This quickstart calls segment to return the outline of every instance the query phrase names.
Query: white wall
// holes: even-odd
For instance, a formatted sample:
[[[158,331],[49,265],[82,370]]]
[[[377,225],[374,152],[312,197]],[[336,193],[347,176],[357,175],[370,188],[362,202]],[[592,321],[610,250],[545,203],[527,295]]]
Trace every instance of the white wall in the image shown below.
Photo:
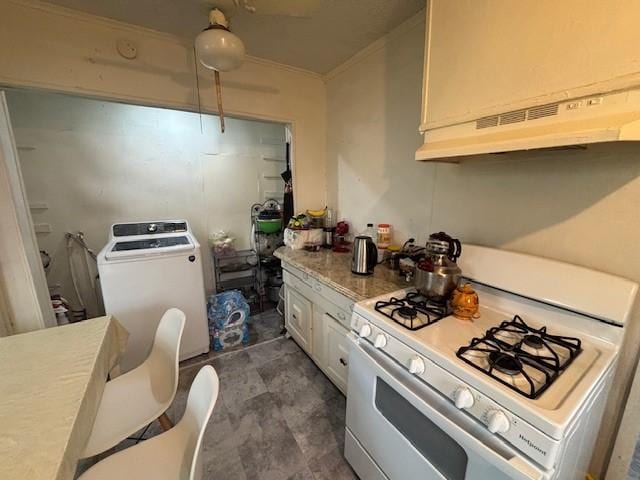
[[[284,139],[285,125],[256,121],[229,119],[225,135],[219,132],[218,117],[174,110],[128,105],[33,91],[9,91],[7,96],[29,203],[47,203],[48,210],[32,210],[33,222],[51,224],[53,233],[38,235],[39,245],[54,257],[47,279],[50,285],[61,284],[63,296],[72,301],[75,297],[69,275],[64,234],[68,231],[84,231],[89,246],[97,252],[105,245],[111,223],[126,221],[187,218],[203,248],[206,288],[213,290],[212,266],[206,243],[210,233],[222,229],[237,237],[239,247],[248,248],[250,232],[250,208],[253,203],[264,201],[264,191],[282,191],[283,180],[264,180],[263,175],[278,176],[284,169],[285,163],[263,161],[262,156],[284,159],[284,144],[277,146],[266,144],[273,139]],[[90,299],[92,293],[86,282],[82,292]],[[82,272],[82,262],[74,255],[78,270]]]
[[[458,165],[419,163],[412,159],[421,140],[417,133],[420,115],[424,36],[424,21],[413,20],[391,33],[385,41],[377,42],[328,76],[327,93],[328,111],[328,197],[343,217],[353,220],[359,229],[368,221],[393,223],[397,241],[416,235],[422,242],[430,232],[444,230],[466,242],[498,247],[562,260],[640,281],[640,256],[637,251],[640,240],[640,145],[602,145],[578,153],[521,153],[487,157]],[[598,472],[611,445],[617,418],[624,400],[640,342],[640,314],[636,311],[630,322],[626,343],[594,460],[594,472]]]
[[[328,130],[327,134],[328,200],[330,205],[337,205],[339,217],[348,219],[360,231],[369,221],[392,223],[396,240],[404,240],[413,234],[424,240],[429,230],[430,208],[433,180],[428,171],[433,168],[410,161],[421,141],[418,129],[421,105],[419,99],[422,80],[422,60],[424,37],[424,17],[420,14],[406,22],[382,42],[377,42],[328,75],[327,94]]]
[[[0,85],[25,86],[135,103],[199,111],[192,39],[185,39],[29,0],[0,0]],[[303,70],[249,57],[240,69],[222,75],[225,112],[236,116],[292,123],[295,161],[293,168],[295,201],[298,209],[317,208],[325,205],[326,177],[325,85],[320,76]],[[216,112],[212,72],[199,68],[200,101],[203,111]],[[128,39],[138,47],[138,57],[134,60],[126,60],[117,53],[116,42],[120,39]]]

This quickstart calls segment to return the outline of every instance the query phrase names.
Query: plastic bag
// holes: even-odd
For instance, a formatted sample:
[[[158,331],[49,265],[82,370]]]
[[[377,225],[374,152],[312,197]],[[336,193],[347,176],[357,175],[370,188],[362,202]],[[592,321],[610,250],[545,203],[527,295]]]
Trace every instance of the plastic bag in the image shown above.
[[[243,343],[248,343],[249,337],[250,307],[246,300],[240,291],[236,290],[233,290],[212,295],[209,298],[207,308],[210,334],[212,338],[212,348],[216,351]]]
[[[235,253],[235,238],[230,236],[227,232],[221,230],[214,233],[210,234],[209,243],[215,254],[220,255],[231,255]]]

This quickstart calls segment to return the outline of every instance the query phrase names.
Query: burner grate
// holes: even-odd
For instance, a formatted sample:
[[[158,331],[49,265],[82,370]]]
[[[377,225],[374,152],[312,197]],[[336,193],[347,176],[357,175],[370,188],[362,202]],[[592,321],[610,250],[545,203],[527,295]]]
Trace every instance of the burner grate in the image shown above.
[[[403,298],[391,297],[389,300],[376,302],[374,309],[388,318],[410,330],[415,331],[430,325],[449,315],[449,310],[446,304],[434,302],[429,300],[418,292],[410,292]]]
[[[558,371],[565,369],[581,351],[581,341],[577,338],[552,335],[548,333],[546,327],[535,329],[527,325],[520,316],[515,315],[512,321],[503,321],[500,326],[490,329],[486,335],[497,341],[503,348],[514,349],[518,354],[530,357],[550,369]],[[512,334],[516,337],[521,336],[520,340],[513,343],[504,340],[501,334],[506,332]],[[560,349],[568,354],[566,360],[561,359],[558,350]],[[530,353],[532,351],[544,352],[548,355]],[[526,347],[530,347],[532,349],[527,352]]]
[[[548,334],[545,326],[537,330],[527,325],[517,314],[511,321],[504,321],[497,327],[489,329],[483,338],[474,338],[469,346],[458,348],[457,356],[471,366],[481,371],[513,390],[531,399],[536,399],[547,389],[581,352],[581,341],[576,338]]]

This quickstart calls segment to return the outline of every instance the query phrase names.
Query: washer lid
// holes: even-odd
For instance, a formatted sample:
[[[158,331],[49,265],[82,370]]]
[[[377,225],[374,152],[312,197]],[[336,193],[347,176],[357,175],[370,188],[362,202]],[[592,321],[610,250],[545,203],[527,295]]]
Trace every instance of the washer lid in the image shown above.
[[[194,249],[194,245],[188,236],[167,236],[165,237],[157,237],[133,240],[116,241],[106,254],[106,259],[129,257],[135,257],[171,253],[175,253],[185,251],[190,251]]]

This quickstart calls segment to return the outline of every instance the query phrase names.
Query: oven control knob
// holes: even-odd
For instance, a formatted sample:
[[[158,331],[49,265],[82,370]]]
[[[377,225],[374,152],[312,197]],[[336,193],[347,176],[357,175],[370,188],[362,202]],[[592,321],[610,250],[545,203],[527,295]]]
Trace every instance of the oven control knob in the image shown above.
[[[411,359],[409,363],[409,372],[413,374],[418,375],[422,374],[425,370],[425,366],[424,362],[421,358],[416,356]]]
[[[374,344],[375,347],[380,349],[385,347],[387,343],[387,339],[385,335],[381,333],[377,335],[375,339]]]
[[[467,388],[463,388],[457,389],[454,395],[455,406],[460,409],[464,409],[472,407],[474,403],[474,398],[472,392]]]
[[[488,413],[488,421],[487,425],[490,432],[495,434],[496,433],[504,433],[508,431],[510,427],[509,421],[505,413],[499,410],[493,410]]]
[[[363,338],[369,337],[371,335],[372,331],[371,327],[367,324],[363,324],[360,329],[359,332],[359,336]]]

